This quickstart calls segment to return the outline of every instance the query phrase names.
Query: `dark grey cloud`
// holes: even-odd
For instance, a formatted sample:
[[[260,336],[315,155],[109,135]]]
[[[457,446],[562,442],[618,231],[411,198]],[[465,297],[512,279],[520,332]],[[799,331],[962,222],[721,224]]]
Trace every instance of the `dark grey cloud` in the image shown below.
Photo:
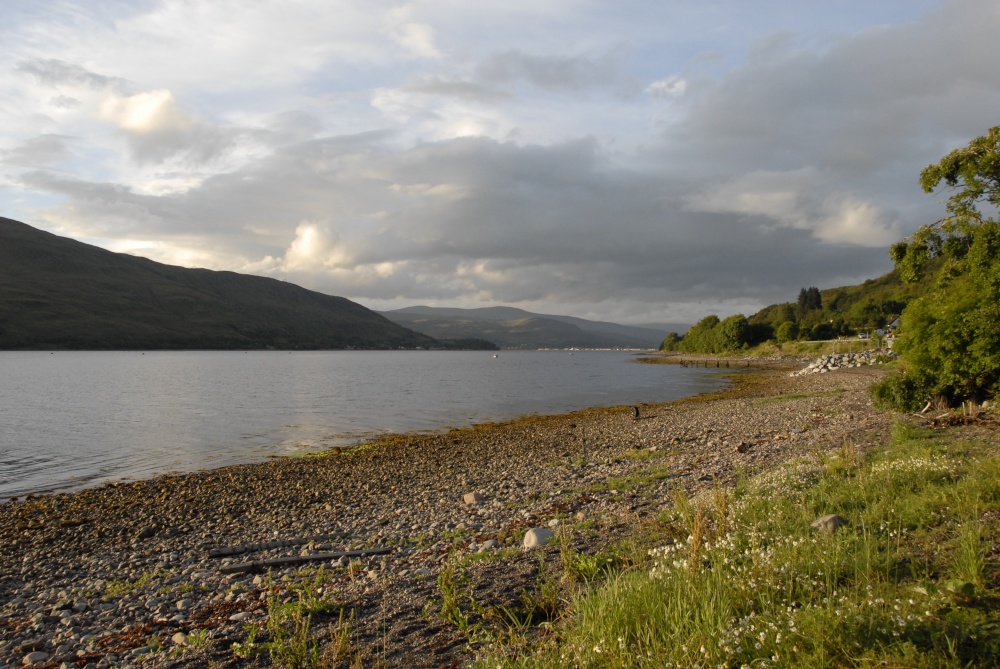
[[[684,212],[684,192],[666,184],[658,176],[614,168],[603,159],[597,141],[582,140],[547,146],[525,146],[482,139],[461,139],[425,144],[403,151],[395,150],[385,136],[372,135],[320,139],[287,147],[251,167],[207,180],[200,188],[181,194],[153,197],[110,186],[67,181],[40,174],[31,177],[31,187],[66,194],[74,203],[75,215],[106,226],[119,225],[114,236],[145,235],[164,240],[198,237],[206,248],[228,248],[230,264],[243,258],[243,270],[285,277],[309,287],[362,300],[479,300],[512,303],[535,301],[574,303],[611,301],[697,303],[725,298],[753,304],[793,298],[799,283],[827,285],[841,278],[864,276],[876,267],[889,268],[885,249],[854,249],[818,244],[806,230],[770,231],[735,214]]]

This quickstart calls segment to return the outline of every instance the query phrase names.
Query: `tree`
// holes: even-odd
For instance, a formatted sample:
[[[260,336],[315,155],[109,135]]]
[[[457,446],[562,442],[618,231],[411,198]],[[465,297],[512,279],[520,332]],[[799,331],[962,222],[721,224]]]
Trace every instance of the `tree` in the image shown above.
[[[930,397],[939,396],[953,402],[969,398],[982,399],[996,395],[1000,387],[1000,222],[992,216],[1000,205],[1000,125],[921,171],[920,182],[925,192],[932,193],[942,184],[953,192],[946,205],[948,215],[934,223],[921,227],[912,237],[892,246],[890,253],[902,277],[909,281],[919,280],[934,258],[940,260],[932,290],[911,302],[902,313],[900,333],[895,346],[905,364],[905,377],[886,381],[874,394],[902,408],[912,408]],[[989,214],[980,210],[985,204]]]
[[[661,351],[674,351],[678,349],[678,345],[682,340],[682,336],[675,332],[670,332],[662,342],[660,348]]]
[[[679,350],[689,353],[714,353],[717,348],[717,335],[716,328],[719,324],[720,320],[717,315],[709,315],[690,328],[678,346]]]
[[[779,325],[775,331],[775,337],[778,343],[784,343],[789,341],[793,341],[799,336],[799,329],[797,323],[790,321],[785,321]]]
[[[819,289],[815,287],[801,289],[798,298],[798,308],[801,315],[822,308],[822,298]]]
[[[737,314],[727,318],[719,323],[717,330],[717,348],[716,352],[734,351],[742,348],[749,343],[749,338],[750,330],[747,320],[743,314]]]

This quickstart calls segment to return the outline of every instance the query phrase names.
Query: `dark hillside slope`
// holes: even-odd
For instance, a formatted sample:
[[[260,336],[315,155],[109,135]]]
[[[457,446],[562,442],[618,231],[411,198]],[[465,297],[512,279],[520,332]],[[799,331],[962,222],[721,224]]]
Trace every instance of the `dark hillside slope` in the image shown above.
[[[345,298],[329,296],[273,279],[234,273],[176,267],[133,256],[116,253],[41,231],[11,219],[0,218],[0,349],[233,349],[258,348],[329,349],[360,348],[444,348],[450,346],[398,325]]]

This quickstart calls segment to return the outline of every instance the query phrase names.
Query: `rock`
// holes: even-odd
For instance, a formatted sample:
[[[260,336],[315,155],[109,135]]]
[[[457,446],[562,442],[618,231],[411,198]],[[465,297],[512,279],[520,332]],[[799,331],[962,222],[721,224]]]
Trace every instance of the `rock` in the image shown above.
[[[553,538],[554,534],[552,530],[547,527],[537,527],[527,531],[523,540],[523,546],[526,550],[544,546]]]
[[[187,635],[182,632],[176,632],[171,638],[172,643],[176,645],[181,646],[187,645]]]
[[[832,533],[848,523],[847,519],[835,514],[831,514],[820,517],[811,523],[811,527],[818,530]]]
[[[749,451],[754,445],[752,442],[740,442],[736,448],[736,452],[741,454]]]
[[[50,656],[48,653],[40,651],[34,651],[24,656],[22,663],[26,665],[42,664],[47,662]]]
[[[432,573],[428,569],[424,568],[420,568],[413,571],[413,577],[425,577],[430,575]]]
[[[152,538],[155,534],[155,528],[148,526],[141,528],[136,535],[136,539],[145,539]]]
[[[548,521],[547,526],[550,528],[554,528],[552,529],[559,527],[561,523],[560,519],[556,518],[553,518]]]
[[[229,620],[235,622],[242,622],[253,615],[251,613],[246,611],[242,611],[233,614],[229,616]]]
[[[499,547],[499,542],[495,539],[491,539],[484,542],[479,548],[479,553],[487,550],[491,550],[495,549]]]
[[[187,610],[193,607],[194,603],[192,599],[181,599],[176,604],[176,608],[181,611]]]
[[[482,504],[484,500],[483,496],[476,492],[471,492],[464,495],[463,500],[465,504],[470,505],[478,505]]]

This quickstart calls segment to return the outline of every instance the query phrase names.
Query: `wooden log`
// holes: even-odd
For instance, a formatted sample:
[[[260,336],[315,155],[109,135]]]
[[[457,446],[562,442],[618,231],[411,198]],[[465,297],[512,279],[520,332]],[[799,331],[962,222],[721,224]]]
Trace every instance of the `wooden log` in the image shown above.
[[[307,556],[294,556],[225,565],[220,568],[220,574],[237,574],[263,570],[277,567],[281,568],[314,561],[322,561],[338,559],[344,557],[352,558],[386,554],[391,553],[393,548],[380,548],[319,554]]]
[[[317,535],[312,537],[294,538],[237,546],[221,547],[209,550],[208,557],[213,558],[235,555],[251,552],[276,548],[284,548],[303,545],[314,542],[328,542],[334,539],[340,538],[340,534],[335,534]]]

